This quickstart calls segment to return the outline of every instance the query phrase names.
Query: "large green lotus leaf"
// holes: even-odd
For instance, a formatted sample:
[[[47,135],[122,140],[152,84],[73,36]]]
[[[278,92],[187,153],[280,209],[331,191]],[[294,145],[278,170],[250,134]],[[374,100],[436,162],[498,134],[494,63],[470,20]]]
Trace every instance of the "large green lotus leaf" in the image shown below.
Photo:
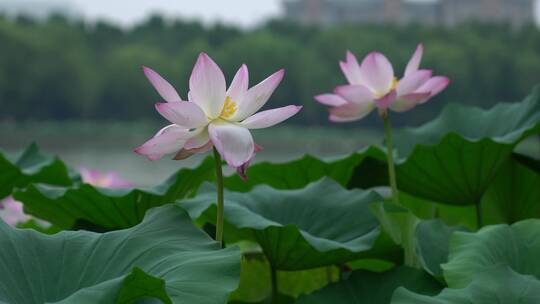
[[[440,219],[429,220],[421,221],[416,227],[415,235],[416,241],[416,249],[421,263],[425,270],[432,275],[439,278],[442,278],[443,272],[440,266],[448,261],[450,238],[455,231],[464,231],[465,229],[461,227],[452,227],[448,226]]]
[[[164,303],[187,303],[194,304],[225,303],[229,295],[237,286],[240,273],[240,252],[236,246],[221,251],[218,244],[193,225],[187,213],[177,206],[171,204],[150,210],[142,223],[129,229],[100,234],[86,231],[65,231],[51,236],[27,229],[15,229],[0,221],[0,302],[25,304],[60,303],[86,304],[95,303],[133,303],[142,298],[159,298]]]
[[[462,289],[445,289],[438,295],[433,297],[419,294],[410,291],[404,288],[400,288],[394,292],[391,304],[512,304],[516,303],[523,304],[535,304],[540,303],[540,282],[535,277],[528,275],[521,275],[504,266],[500,266],[482,273],[478,273],[470,285]]]
[[[455,232],[450,241],[449,263],[442,265],[444,276],[450,288],[464,288],[474,279],[477,274],[499,265],[507,265],[519,274],[533,275],[540,279],[540,230],[540,220],[530,219],[510,225],[502,225],[488,226],[475,233]]]
[[[15,155],[10,156],[0,151],[0,199],[1,199],[11,194],[13,189],[17,187],[23,187],[31,183],[44,183],[52,185],[56,185],[67,186],[72,184],[72,177],[68,169],[63,162],[56,158],[44,155],[40,152],[36,144],[32,144],[23,151]]]
[[[277,163],[263,162],[255,164],[248,169],[248,182],[243,181],[238,175],[232,175],[225,178],[225,187],[233,191],[242,192],[250,191],[255,185],[266,184],[277,189],[299,189],[324,177],[331,178],[343,186],[345,186],[349,183],[354,172],[363,169],[367,170],[367,166],[375,166],[380,165],[382,161],[384,166],[385,155],[381,150],[375,147],[370,147],[359,153],[355,153],[345,157],[327,159],[323,160],[309,155],[307,155],[300,159],[282,163]],[[386,174],[386,168],[382,170],[369,170],[370,174],[369,178],[373,184],[374,175],[383,174],[384,178],[377,178],[377,181],[384,183]],[[363,168],[356,168],[359,166]]]
[[[501,103],[488,110],[457,104],[446,107],[439,117],[431,122],[419,127],[404,130],[395,134],[395,146],[399,154],[397,178],[400,189],[420,197],[451,204],[478,204],[498,170],[519,142],[530,135],[540,133],[540,87],[537,87],[524,101],[517,103]]]
[[[226,191],[225,196],[225,220],[227,224],[251,236],[262,248],[273,267],[282,270],[300,270],[341,263],[353,260],[372,247],[379,234],[379,224],[368,208],[368,204],[381,200],[380,196],[371,191],[355,190],[346,190],[330,179],[322,179],[302,189],[292,190],[278,190],[265,185],[259,185],[247,193]],[[214,191],[206,191],[199,194],[194,198],[181,201],[180,205],[186,209],[194,219],[203,216],[205,211],[214,209],[216,195]],[[215,221],[215,216],[207,216],[208,221]],[[227,230],[224,237],[227,239]]]
[[[349,278],[340,282],[330,285],[319,291],[317,291],[310,295],[302,297],[296,302],[299,304],[370,304],[389,304],[394,290],[400,287],[405,287],[419,293],[424,294],[433,295],[439,292],[442,288],[439,283],[425,272],[412,268],[402,266],[383,273],[377,273],[365,271],[354,271]]]
[[[482,209],[484,217],[485,224],[513,223],[524,219],[540,217],[540,173],[530,169],[514,158],[510,158],[504,164],[493,181],[482,199]]]
[[[15,193],[14,197],[23,203],[25,212],[49,222],[63,229],[70,229],[83,228],[89,230],[110,230],[127,228],[139,223],[148,209],[168,203],[174,202],[176,199],[188,197],[194,194],[198,188],[204,181],[211,180],[213,176],[213,162],[212,158],[207,158],[197,167],[193,169],[182,169],[161,184],[152,188],[130,189],[110,189],[100,188],[87,184],[78,184],[72,187],[54,187],[46,185],[30,185],[26,188]]]

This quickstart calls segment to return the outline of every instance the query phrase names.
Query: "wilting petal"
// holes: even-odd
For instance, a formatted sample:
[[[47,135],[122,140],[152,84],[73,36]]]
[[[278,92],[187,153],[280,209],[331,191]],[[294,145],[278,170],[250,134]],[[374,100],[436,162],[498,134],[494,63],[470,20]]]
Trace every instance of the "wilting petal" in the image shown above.
[[[340,66],[346,78],[350,84],[361,84],[360,67],[360,66],[356,58],[352,52],[348,51],[347,52],[346,57],[346,61],[340,61]]]
[[[302,108],[302,106],[289,105],[289,106],[268,110],[257,113],[249,117],[242,122],[241,125],[249,129],[256,129],[267,128],[280,123],[298,113]]]
[[[211,140],[214,145],[220,154],[230,166],[236,168],[249,161],[254,151],[254,143],[250,132],[247,128],[226,122],[212,122],[208,128]]]
[[[397,92],[398,96],[409,94],[414,92],[428,80],[432,75],[432,70],[419,70],[414,72],[413,72],[403,78],[399,82],[397,86]]]
[[[172,123],[188,129],[201,127],[207,124],[208,120],[205,114],[198,105],[192,102],[186,102],[185,101],[181,102],[157,103],[155,106],[157,111],[165,118]]]
[[[251,157],[247,162],[236,168],[238,174],[244,182],[247,182],[248,180],[247,174],[246,173],[247,169],[251,163],[255,158],[256,157],[256,153],[264,149],[260,146],[256,144],[255,143],[255,148],[254,152]]]
[[[361,119],[369,114],[375,107],[373,101],[369,101],[371,102],[366,102],[361,104],[357,104],[349,103],[345,105],[336,107],[329,109],[330,114],[329,119],[334,122],[348,122],[357,120]]]
[[[268,100],[284,77],[284,70],[282,69],[267,78],[257,85],[249,89],[245,97],[242,101],[237,104],[237,110],[235,114],[231,117],[231,120],[236,121],[241,121],[257,112]]]
[[[426,92],[422,93],[411,93],[406,95],[400,96],[390,105],[390,109],[397,112],[402,112],[407,111],[413,108],[418,104],[430,97],[431,94],[429,92]]]
[[[247,66],[244,63],[237,72],[227,92],[227,96],[229,96],[233,101],[237,103],[241,103],[244,98],[249,86],[249,74]]]
[[[377,94],[387,94],[391,89],[394,79],[394,73],[393,68],[390,62],[383,54],[376,52],[372,52],[362,62],[360,69],[361,84],[369,88]]]
[[[345,99],[340,96],[336,94],[322,94],[314,97],[315,100],[322,104],[332,106],[338,106],[346,104],[347,102]]]
[[[364,86],[360,85],[345,85],[336,87],[335,92],[340,96],[350,103],[363,104],[370,102],[372,102],[375,98],[373,94],[369,89]]]
[[[436,95],[446,88],[449,84],[450,81],[449,81],[448,77],[440,76],[436,76],[431,78],[418,89],[417,91],[422,92],[430,92],[432,97]],[[428,100],[425,100],[420,103],[423,103]]]
[[[205,53],[201,53],[194,67],[189,81],[190,93],[190,100],[195,103],[211,118],[217,118],[221,112],[225,101],[226,87],[225,78],[219,66]]]
[[[377,107],[381,109],[385,109],[389,107],[395,101],[397,97],[397,93],[396,90],[393,90],[381,98],[375,100],[375,103]]]
[[[143,66],[143,71],[145,75],[163,99],[168,102],[178,102],[183,101],[179,95],[172,85],[156,72],[150,68]]]
[[[195,132],[191,132],[187,129],[174,125],[170,125],[160,130],[153,138],[134,150],[136,153],[147,156],[151,160],[156,160],[163,157],[164,155],[177,152],[183,147],[187,140],[196,134]]]
[[[419,44],[417,47],[415,52],[408,63],[405,71],[404,76],[407,76],[417,71],[419,68],[423,54],[423,45]]]

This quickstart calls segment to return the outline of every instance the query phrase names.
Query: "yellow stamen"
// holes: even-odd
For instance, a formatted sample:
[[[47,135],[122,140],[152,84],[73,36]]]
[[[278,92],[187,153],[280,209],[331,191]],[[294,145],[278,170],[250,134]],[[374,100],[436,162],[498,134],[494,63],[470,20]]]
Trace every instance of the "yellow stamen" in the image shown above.
[[[227,96],[225,100],[223,108],[221,113],[219,117],[223,119],[227,119],[233,116],[237,110],[237,106],[235,102],[228,96]]]

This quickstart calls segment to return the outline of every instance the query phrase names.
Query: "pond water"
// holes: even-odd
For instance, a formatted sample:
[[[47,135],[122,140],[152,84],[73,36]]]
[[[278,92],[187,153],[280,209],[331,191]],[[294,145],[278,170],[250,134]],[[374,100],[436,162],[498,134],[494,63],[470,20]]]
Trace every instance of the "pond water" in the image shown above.
[[[8,124],[0,125],[0,149],[12,152],[23,148],[34,141],[47,153],[58,156],[73,168],[87,167],[107,171],[117,171],[124,178],[136,185],[143,186],[155,185],[160,183],[180,168],[196,166],[206,155],[197,155],[182,161],[174,161],[167,157],[158,161],[149,161],[144,157],[134,153],[133,149],[152,136],[159,126],[149,123],[130,124],[122,123],[64,122],[66,123],[37,123],[20,125]],[[263,151],[257,154],[256,162],[266,161],[282,162],[299,158],[306,154],[310,154],[321,157],[328,157],[344,155],[371,144],[379,143],[382,139],[381,134],[374,130],[351,128],[281,126],[252,132],[256,142],[264,147]],[[518,151],[540,159],[540,140],[535,137],[527,140],[518,147]]]

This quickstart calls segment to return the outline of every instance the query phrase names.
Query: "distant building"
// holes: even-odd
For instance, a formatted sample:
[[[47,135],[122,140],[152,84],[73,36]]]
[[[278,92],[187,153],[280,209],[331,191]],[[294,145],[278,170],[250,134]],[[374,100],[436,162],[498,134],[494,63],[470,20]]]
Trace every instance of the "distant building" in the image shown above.
[[[24,16],[39,20],[43,20],[53,14],[57,14],[65,16],[71,19],[79,18],[81,15],[77,7],[68,2],[50,1],[26,0],[0,0],[0,15],[11,17]]]
[[[344,23],[403,24],[416,23],[431,25],[440,25],[450,27],[470,21],[488,23],[507,23],[515,27],[520,27],[526,24],[534,23],[534,0],[433,0],[429,1],[401,0],[284,0],[285,18],[306,25],[318,25],[329,26]]]

